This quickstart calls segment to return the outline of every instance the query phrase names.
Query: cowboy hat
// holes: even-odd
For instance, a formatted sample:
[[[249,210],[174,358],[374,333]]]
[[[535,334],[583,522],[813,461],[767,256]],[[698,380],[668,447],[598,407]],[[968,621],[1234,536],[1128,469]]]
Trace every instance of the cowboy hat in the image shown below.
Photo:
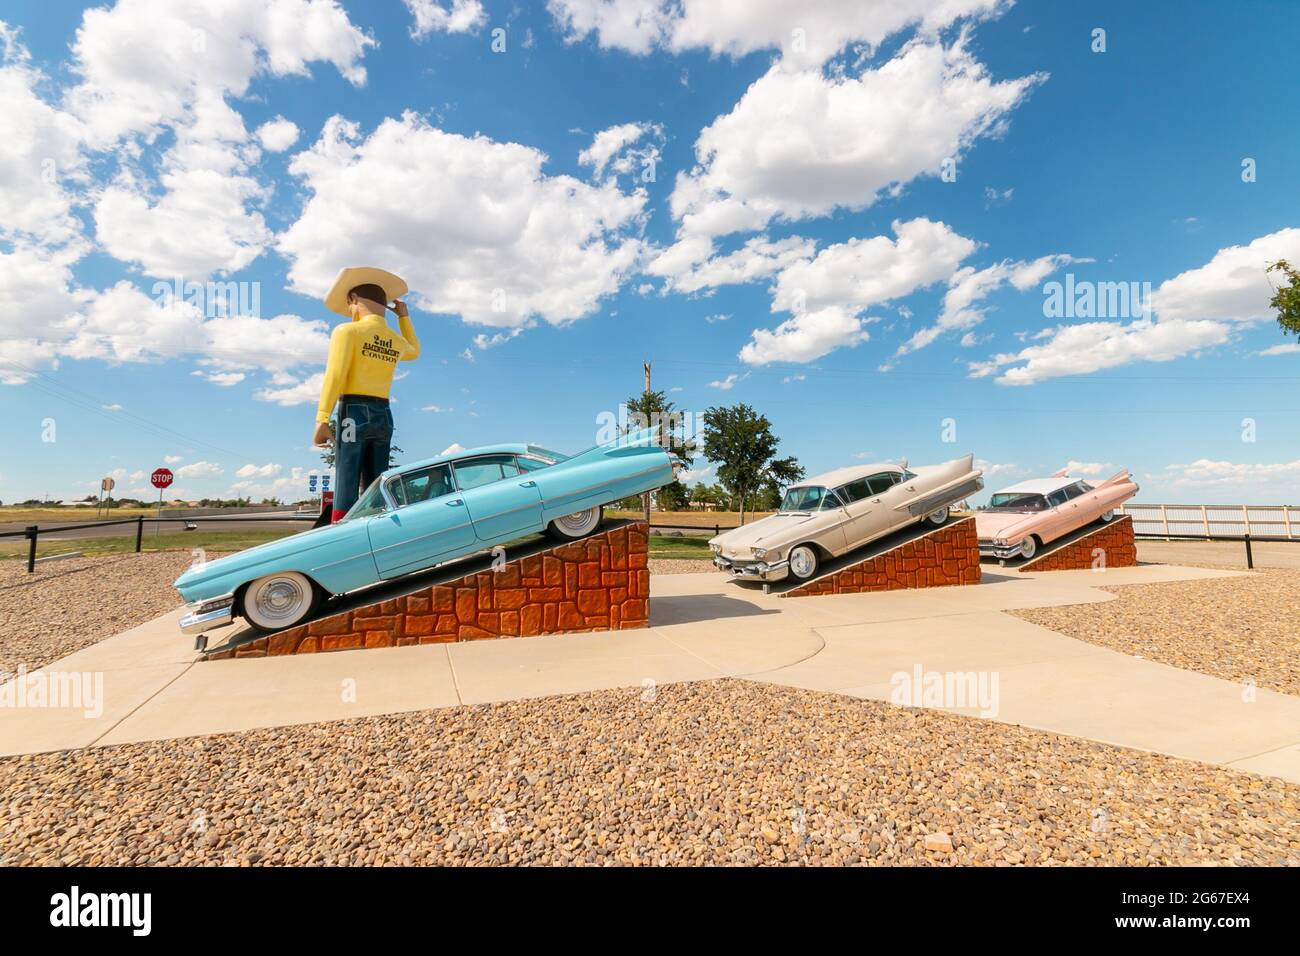
[[[351,312],[347,299],[349,292],[358,286],[368,284],[378,285],[384,290],[387,304],[399,298],[409,290],[405,281],[399,277],[382,269],[371,267],[348,267],[341,270],[329,291],[324,298],[324,303],[331,311],[344,316],[351,316]]]

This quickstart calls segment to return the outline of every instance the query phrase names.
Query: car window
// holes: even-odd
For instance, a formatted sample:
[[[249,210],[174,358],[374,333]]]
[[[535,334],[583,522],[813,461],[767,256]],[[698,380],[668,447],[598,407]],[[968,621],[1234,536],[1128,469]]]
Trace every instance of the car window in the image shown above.
[[[515,461],[521,472],[529,472],[538,470],[547,467],[550,463],[534,458],[523,456],[518,456]]]
[[[450,493],[455,490],[452,482],[450,466],[443,464],[415,470],[400,475],[390,481],[389,488],[399,507],[437,498]]]
[[[514,455],[494,455],[474,458],[455,464],[455,474],[458,487],[463,491],[479,487],[519,474]]]
[[[1056,507],[1064,503],[1068,500],[1066,489],[1059,489],[1047,495],[1047,502],[1049,507]]]
[[[1091,487],[1084,482],[1080,481],[1073,484],[1067,488],[1068,498],[1073,499],[1078,497],[1091,491]]]
[[[871,476],[868,480],[870,487],[871,494],[876,495],[881,494],[894,486],[900,479],[899,473],[887,472]]]
[[[993,494],[988,506],[989,510],[1000,509],[1034,512],[1044,510],[1047,506],[1045,498],[1041,495],[1021,492],[1001,492]]]
[[[825,488],[818,486],[793,487],[787,491],[780,507],[780,511],[784,512],[801,511],[813,511],[818,509],[823,498],[827,493]]]
[[[380,479],[376,479],[366,490],[349,510],[342,520],[347,521],[380,513],[385,510],[385,505],[380,484]]]
[[[870,495],[870,491],[867,478],[861,478],[848,483],[836,489],[841,498],[850,503],[864,499]]]
[[[834,491],[828,490],[821,500],[820,510],[827,511],[836,509],[842,507],[843,502]]]

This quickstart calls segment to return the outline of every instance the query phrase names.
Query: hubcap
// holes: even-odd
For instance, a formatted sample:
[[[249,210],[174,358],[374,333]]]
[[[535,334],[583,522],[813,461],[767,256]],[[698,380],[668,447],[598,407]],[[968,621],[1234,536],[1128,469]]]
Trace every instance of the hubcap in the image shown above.
[[[564,530],[572,534],[582,534],[589,530],[594,524],[598,509],[589,509],[587,510],[559,518],[557,522]]]
[[[1036,550],[1036,544],[1032,538],[1028,538],[1022,543],[1021,552],[1025,558],[1029,558],[1033,556]]]
[[[798,548],[791,554],[790,561],[791,568],[798,577],[806,577],[812,572],[814,565],[814,560],[810,551],[806,548]]]
[[[300,607],[305,597],[295,581],[281,578],[272,580],[259,589],[255,597],[255,605],[260,616],[266,619],[281,620],[292,618]]]

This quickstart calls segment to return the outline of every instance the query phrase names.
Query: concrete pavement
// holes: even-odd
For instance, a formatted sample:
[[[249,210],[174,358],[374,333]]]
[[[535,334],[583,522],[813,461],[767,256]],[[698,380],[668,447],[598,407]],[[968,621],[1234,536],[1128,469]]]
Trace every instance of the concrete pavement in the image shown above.
[[[1024,574],[986,566],[982,585],[787,600],[728,582],[716,573],[653,576],[650,629],[199,663],[176,627],[179,610],[92,645],[48,667],[45,672],[103,674],[102,714],[86,717],[82,709],[0,707],[0,753],[11,754],[114,744],[623,687],[734,677],[889,701],[907,684],[899,675],[966,675],[994,689],[994,704],[949,696],[914,701],[944,709],[1300,781],[1300,698],[1238,685],[1086,644],[1002,613],[1008,610],[1113,600],[1100,586],[1230,576],[1241,572],[1151,565],[1095,571]]]

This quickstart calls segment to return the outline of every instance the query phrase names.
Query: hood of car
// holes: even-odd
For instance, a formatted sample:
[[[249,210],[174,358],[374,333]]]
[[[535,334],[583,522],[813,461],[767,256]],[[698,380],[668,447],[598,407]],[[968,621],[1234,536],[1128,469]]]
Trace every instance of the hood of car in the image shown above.
[[[755,547],[770,549],[793,543],[795,538],[805,532],[807,524],[815,520],[819,513],[788,512],[775,514],[721,534],[711,540],[709,545],[720,547],[724,556],[747,558],[751,556],[751,549]]]
[[[977,534],[979,538],[1001,538],[1016,534],[1033,526],[1042,514],[1035,512],[994,512],[982,511],[975,514]]]
[[[174,586],[179,589],[190,588],[233,571],[254,568],[289,557],[300,558],[304,570],[311,566],[312,552],[338,543],[357,534],[365,536],[365,521],[350,521],[325,526],[291,535],[220,558],[191,566],[175,581]]]

